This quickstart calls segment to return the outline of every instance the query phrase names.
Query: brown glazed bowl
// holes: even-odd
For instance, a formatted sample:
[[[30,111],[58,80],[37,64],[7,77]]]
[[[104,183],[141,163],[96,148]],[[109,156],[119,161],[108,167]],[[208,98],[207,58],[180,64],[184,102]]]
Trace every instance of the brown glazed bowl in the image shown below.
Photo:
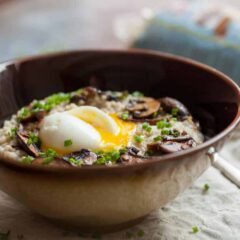
[[[99,232],[116,231],[136,223],[153,211],[171,201],[193,183],[211,164],[208,154],[209,148],[214,147],[217,152],[240,121],[240,94],[238,86],[226,76],[214,69],[193,61],[175,56],[155,52],[130,50],[122,51],[94,51],[76,51],[33,57],[7,62],[0,65],[0,117],[1,121],[15,113],[19,108],[34,99],[40,99],[55,92],[64,91],[70,91],[89,85],[95,86],[101,89],[139,91],[154,97],[168,96],[177,98],[187,105],[193,113],[200,121],[204,132],[215,130],[215,135],[204,143],[192,149],[159,157],[152,157],[142,163],[126,166],[121,165],[109,167],[95,166],[80,168],[66,168],[45,166],[27,165],[0,158],[0,185],[1,189],[38,213],[66,226],[75,227],[79,230]]]

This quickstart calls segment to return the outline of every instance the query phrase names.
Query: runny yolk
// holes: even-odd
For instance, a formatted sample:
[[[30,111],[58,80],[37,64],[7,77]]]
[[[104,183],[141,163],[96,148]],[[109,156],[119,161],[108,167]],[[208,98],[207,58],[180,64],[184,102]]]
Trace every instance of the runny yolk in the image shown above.
[[[110,151],[116,149],[114,148],[118,148],[123,147],[128,145],[130,137],[132,132],[135,128],[136,126],[133,122],[125,121],[121,120],[116,114],[109,114],[110,118],[111,116],[118,126],[120,130],[118,134],[117,135],[111,134],[112,133],[106,131],[99,127],[94,126],[101,136],[102,141],[102,145],[99,150]]]

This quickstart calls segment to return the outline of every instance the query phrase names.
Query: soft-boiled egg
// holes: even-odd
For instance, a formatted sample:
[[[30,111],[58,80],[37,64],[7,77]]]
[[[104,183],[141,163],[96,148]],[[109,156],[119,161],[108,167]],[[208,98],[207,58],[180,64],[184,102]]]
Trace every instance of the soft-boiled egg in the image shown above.
[[[98,108],[90,106],[80,106],[82,107],[77,107],[69,111],[56,113],[47,116],[41,121],[39,135],[41,140],[43,149],[52,148],[59,154],[66,154],[71,152],[78,151],[84,148],[91,150],[98,150],[109,151],[123,147],[128,145],[132,134],[136,127],[134,123],[121,120],[116,114],[108,114]],[[66,144],[67,140],[70,144]]]

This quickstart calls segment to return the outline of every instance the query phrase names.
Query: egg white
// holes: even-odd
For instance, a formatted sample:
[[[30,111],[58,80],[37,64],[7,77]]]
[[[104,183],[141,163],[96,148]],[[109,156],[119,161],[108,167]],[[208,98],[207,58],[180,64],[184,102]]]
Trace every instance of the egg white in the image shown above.
[[[116,149],[128,146],[133,132],[136,128],[136,124],[122,120],[115,114],[108,114],[95,107],[89,106],[82,106],[65,112],[57,113],[47,116],[41,121],[39,136],[41,140],[43,150],[50,148],[54,149],[59,154],[65,154],[80,150],[84,148],[95,151],[96,150],[110,151]],[[67,140],[71,140],[72,144],[66,147],[63,143]]]

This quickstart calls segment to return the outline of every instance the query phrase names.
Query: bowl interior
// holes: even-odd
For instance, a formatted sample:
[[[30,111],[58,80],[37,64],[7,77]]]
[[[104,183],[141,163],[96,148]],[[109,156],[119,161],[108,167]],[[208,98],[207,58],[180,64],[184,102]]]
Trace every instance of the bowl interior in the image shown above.
[[[81,51],[65,53],[55,54],[31,58],[19,61],[1,64],[0,83],[0,119],[2,120],[14,113],[20,107],[27,104],[34,99],[40,99],[49,95],[55,92],[75,90],[82,87],[91,85],[99,88],[103,90],[118,90],[141,91],[145,94],[158,98],[164,96],[175,97],[187,105],[193,113],[196,118],[200,120],[204,133],[211,135],[218,133],[227,127],[237,115],[239,106],[239,91],[235,85],[226,77],[213,69],[194,63],[189,60],[184,60],[171,56],[152,53],[129,51]]]

